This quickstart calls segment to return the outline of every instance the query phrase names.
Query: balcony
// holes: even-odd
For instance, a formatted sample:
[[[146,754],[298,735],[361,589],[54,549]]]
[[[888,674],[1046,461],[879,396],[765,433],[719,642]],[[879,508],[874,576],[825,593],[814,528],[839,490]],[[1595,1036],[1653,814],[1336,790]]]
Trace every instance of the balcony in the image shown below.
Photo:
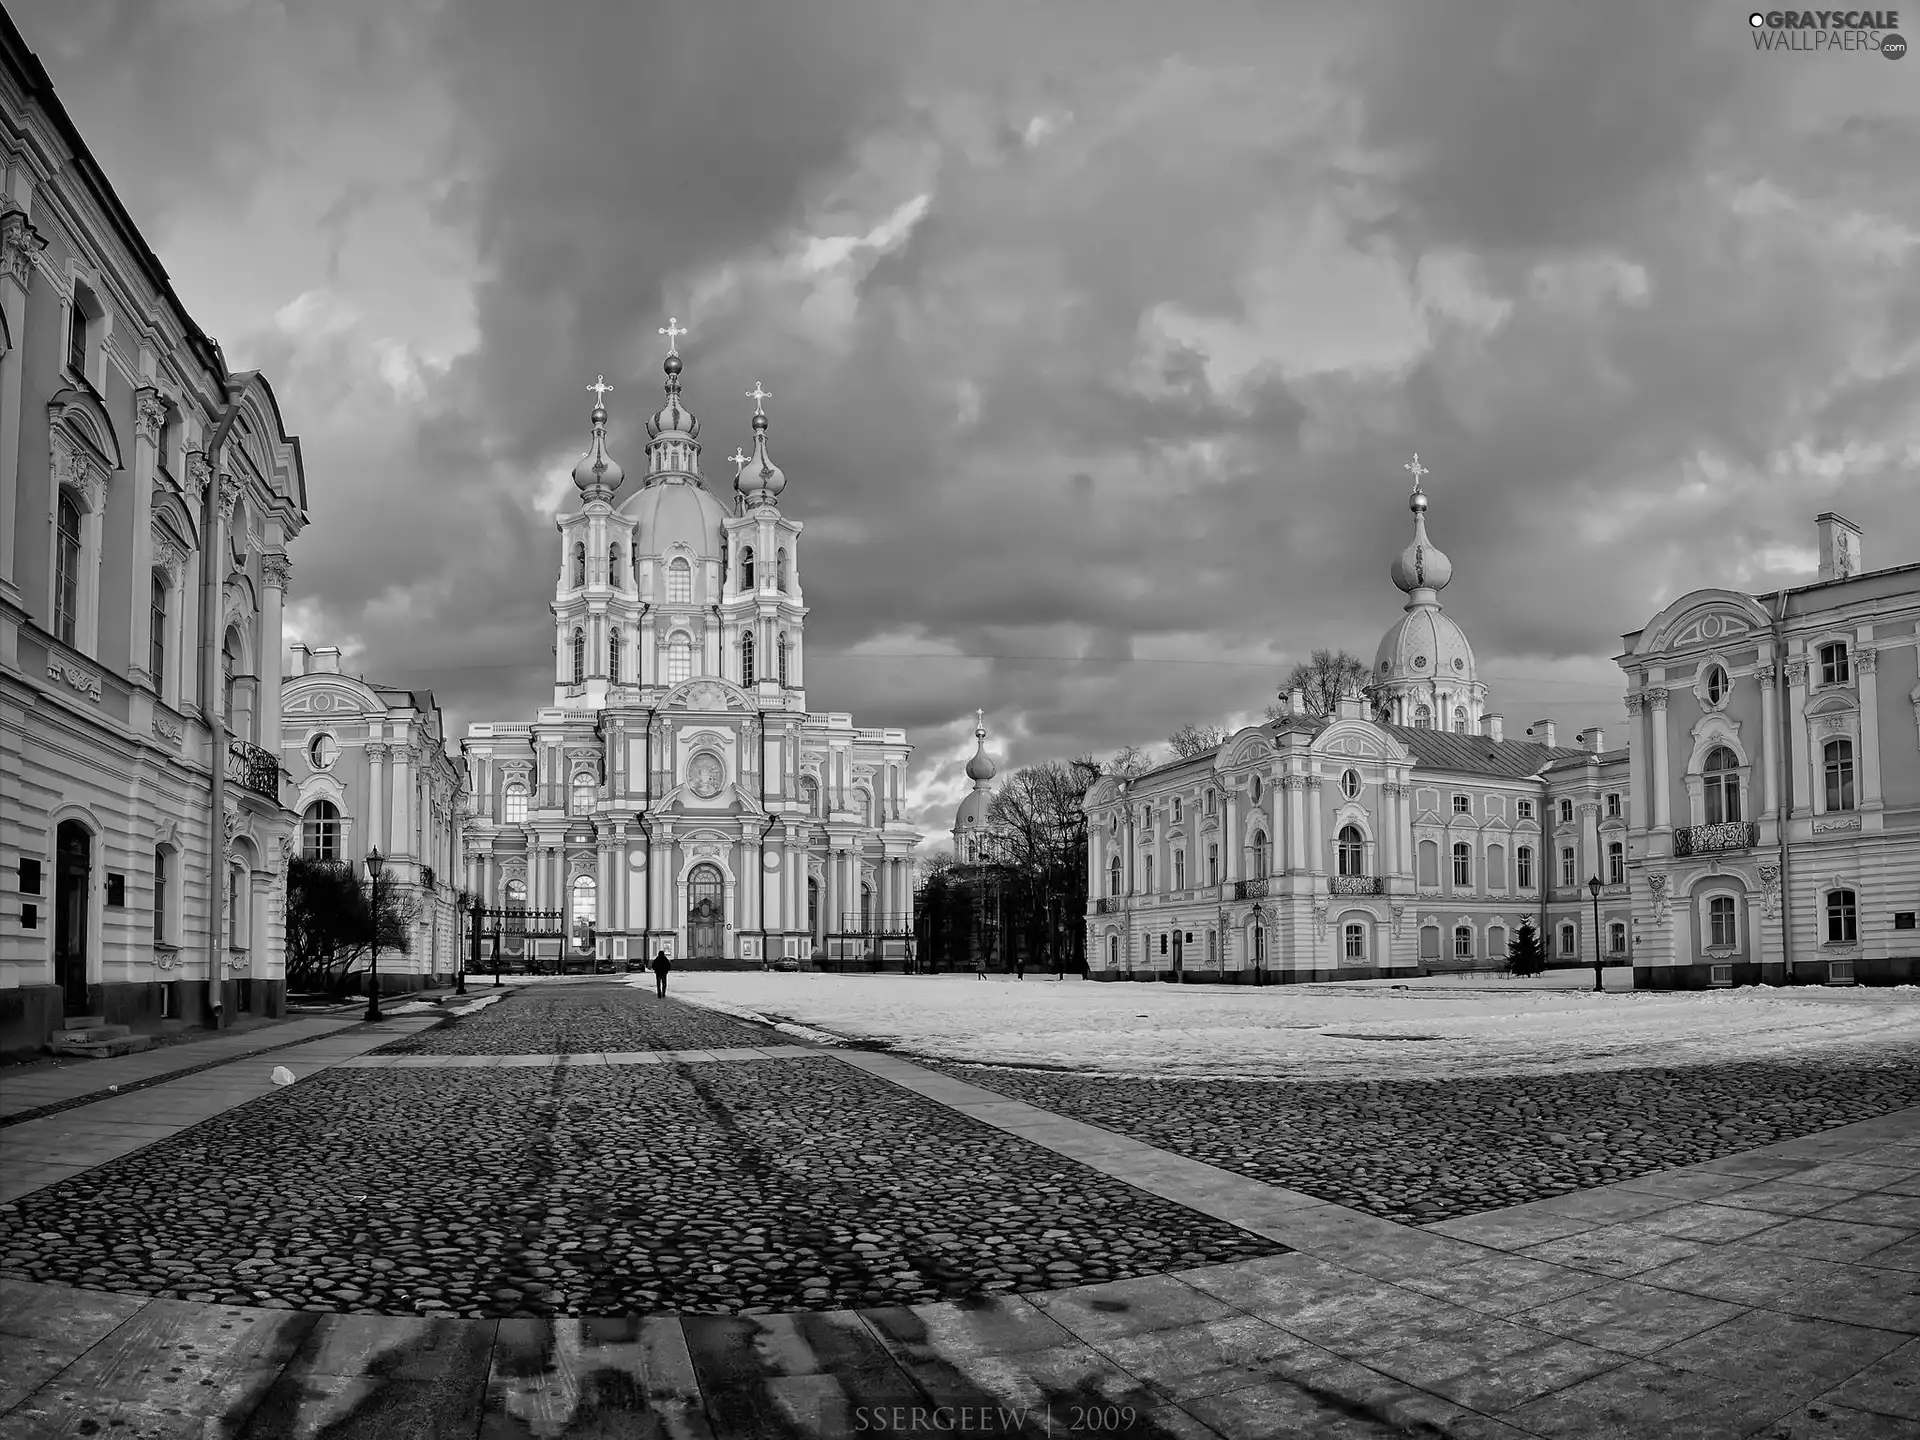
[[[277,757],[261,747],[237,738],[230,738],[226,776],[226,781],[278,803],[279,797],[280,765]]]
[[[1110,896],[1095,898],[1095,913],[1100,914],[1116,913],[1120,907],[1120,898]]]
[[[1675,829],[1673,836],[1673,856],[1682,857],[1748,849],[1758,844],[1758,822],[1724,822],[1716,824]]]
[[[1258,877],[1234,882],[1233,895],[1234,900],[1258,899],[1265,898],[1268,892],[1268,877]]]
[[[1377,895],[1383,893],[1381,877],[1373,876],[1335,875],[1329,877],[1328,885],[1329,893],[1335,895]]]

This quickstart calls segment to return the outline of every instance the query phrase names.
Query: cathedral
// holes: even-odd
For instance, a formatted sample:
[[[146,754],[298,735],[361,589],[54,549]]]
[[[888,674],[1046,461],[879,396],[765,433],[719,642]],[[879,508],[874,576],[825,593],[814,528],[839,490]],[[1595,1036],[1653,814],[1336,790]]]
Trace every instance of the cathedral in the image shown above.
[[[911,938],[912,852],[921,837],[901,816],[911,748],[902,729],[858,728],[850,714],[807,710],[801,544],[803,525],[779,506],[788,479],[768,454],[767,391],[755,383],[751,453],[737,449],[731,506],[705,485],[699,420],[685,407],[677,321],[668,322],[664,402],[646,423],[645,471],[630,480],[608,449],[605,381],[594,384],[591,445],[572,473],[579,504],[557,516],[559,566],[552,605],[556,653],[552,703],[529,721],[472,724],[464,741],[469,813],[462,832],[470,887],[489,909],[529,912],[526,940],[507,939],[530,964],[564,963],[591,945],[599,962],[640,962],[663,950],[679,964],[717,968],[903,960]]]

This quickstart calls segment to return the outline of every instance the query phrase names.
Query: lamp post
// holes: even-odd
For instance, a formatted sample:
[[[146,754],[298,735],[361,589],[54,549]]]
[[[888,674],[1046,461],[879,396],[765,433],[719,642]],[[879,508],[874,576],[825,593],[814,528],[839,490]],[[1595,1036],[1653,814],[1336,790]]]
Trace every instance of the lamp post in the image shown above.
[[[380,990],[378,974],[378,959],[380,947],[380,881],[385,861],[376,846],[367,857],[366,862],[371,882],[372,948],[368,1006],[364,1018],[365,1022],[380,1022],[383,1018],[380,1007]]]
[[[463,996],[467,995],[466,978],[469,956],[477,969],[479,953],[481,909],[479,896],[474,895],[468,915],[469,933],[467,946],[461,950],[460,968],[456,977],[456,993]]]
[[[492,961],[494,976],[494,988],[501,988],[501,935],[496,916],[496,928],[492,931],[491,942]]]
[[[1602,888],[1602,882],[1597,875],[1589,880],[1588,887],[1592,899],[1594,915],[1595,993],[1603,991],[1603,960],[1601,947],[1599,899]]]

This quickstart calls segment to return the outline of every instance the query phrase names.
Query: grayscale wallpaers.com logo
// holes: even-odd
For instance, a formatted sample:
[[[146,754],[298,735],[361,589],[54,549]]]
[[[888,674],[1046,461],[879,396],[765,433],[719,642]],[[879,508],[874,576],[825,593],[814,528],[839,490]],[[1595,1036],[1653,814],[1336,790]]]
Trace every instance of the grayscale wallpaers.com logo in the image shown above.
[[[1783,52],[1853,51],[1877,52],[1886,59],[1900,59],[1906,54],[1907,42],[1896,32],[1900,19],[1898,11],[1786,11],[1751,12],[1749,20],[1756,49]]]

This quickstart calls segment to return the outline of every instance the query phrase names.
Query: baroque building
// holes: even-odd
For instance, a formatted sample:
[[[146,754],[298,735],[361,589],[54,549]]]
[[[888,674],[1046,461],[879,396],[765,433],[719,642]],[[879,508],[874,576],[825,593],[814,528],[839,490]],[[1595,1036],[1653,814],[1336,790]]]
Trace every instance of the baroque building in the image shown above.
[[[800,523],[779,507],[788,480],[768,454],[767,391],[755,384],[751,453],[736,449],[732,504],[723,503],[703,479],[699,422],[683,402],[677,321],[669,321],[664,404],[647,421],[644,471],[630,480],[608,450],[605,382],[596,382],[590,448],[573,471],[579,506],[556,517],[560,560],[551,607],[555,635],[552,703],[528,721],[474,723],[463,741],[469,796],[464,838],[470,885],[491,907],[555,914],[571,949],[592,933],[601,958],[617,962],[665,951],[679,963],[715,967],[849,959],[873,952],[903,960],[911,937],[912,851],[920,837],[901,816],[910,746],[903,730],[856,727],[850,714],[807,709]],[[533,959],[559,958],[562,940],[533,939]]]
[[[1367,698],[1352,692],[1328,716],[1314,716],[1296,691],[1276,721],[1243,729],[1212,750],[1128,777],[1106,776],[1089,790],[1087,965],[1092,978],[1270,983],[1422,974],[1499,965],[1522,918],[1531,918],[1556,963],[1585,963],[1625,963],[1630,954],[1627,751],[1608,751],[1597,728],[1560,747],[1554,721],[1538,720],[1523,739],[1505,738],[1503,717],[1490,712],[1468,639],[1439,601],[1453,567],[1427,534],[1428,498],[1415,456],[1412,540],[1390,569],[1406,604],[1377,649]],[[1600,880],[1597,928],[1590,881]]]
[[[367,855],[377,848],[383,856],[382,890],[407,897],[413,911],[408,953],[383,953],[379,965],[382,991],[418,989],[459,971],[462,929],[458,888],[465,874],[461,822],[467,809],[464,764],[449,755],[443,715],[431,692],[399,689],[341,673],[339,649],[295,644],[282,695],[281,763],[292,782],[294,807],[299,816],[298,853],[311,860],[346,864],[365,880]]]
[[[0,9],[0,795],[0,1047],[31,1050],[57,1031],[115,1025],[143,1032],[244,1010],[277,1015],[284,1005],[282,930],[285,861],[294,821],[278,760],[282,604],[291,573],[286,548],[307,522],[302,456],[264,376],[230,370],[218,345],[192,321],[5,10]]]
[[[1914,983],[1920,976],[1920,563],[1864,572],[1858,526],[1830,512],[1816,520],[1820,569],[1814,583],[1758,595],[1706,588],[1682,596],[1624,640],[1633,782],[1632,863],[1639,935],[1635,950],[1636,982],[1656,989],[1749,983]]]

